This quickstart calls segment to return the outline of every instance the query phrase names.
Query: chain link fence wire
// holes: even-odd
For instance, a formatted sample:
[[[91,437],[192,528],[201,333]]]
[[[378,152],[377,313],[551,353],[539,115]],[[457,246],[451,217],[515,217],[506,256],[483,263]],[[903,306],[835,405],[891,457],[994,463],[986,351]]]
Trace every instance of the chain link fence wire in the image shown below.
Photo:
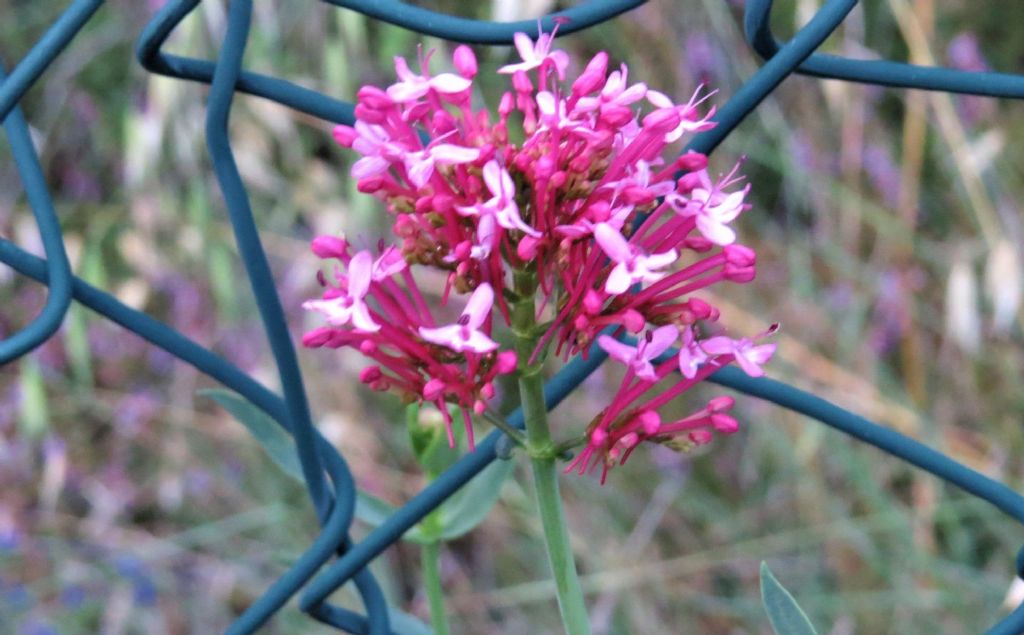
[[[136,51],[139,62],[151,73],[210,84],[206,123],[207,147],[279,375],[283,394],[276,394],[232,364],[166,324],[130,307],[72,274],[58,220],[18,102],[104,2],[100,0],[74,0],[8,76],[0,66],[0,116],[44,248],[45,258],[35,257],[6,239],[0,239],[0,262],[49,287],[47,302],[38,316],[19,331],[0,342],[0,364],[10,363],[44,343],[59,328],[72,299],[136,334],[247,398],[294,437],[311,501],[321,524],[319,536],[292,565],[227,631],[232,634],[253,633],[298,593],[300,608],[319,621],[350,633],[406,633],[390,622],[389,607],[367,566],[390,545],[495,459],[495,446],[502,434],[496,431],[359,542],[353,543],[348,534],[354,515],[356,485],[343,457],[315,428],[283,311],[228,137],[228,123],[235,92],[258,96],[330,122],[353,124],[353,105],[276,78],[244,70],[241,62],[251,26],[252,0],[231,0],[225,36],[216,62],[163,53],[161,47],[180,22],[199,4],[199,0],[170,0],[141,32]],[[924,67],[888,61],[850,59],[814,52],[855,6],[858,0],[830,0],[786,43],[777,42],[769,28],[772,0],[746,0],[744,25],[747,41],[766,61],[715,115],[717,127],[698,136],[687,149],[710,154],[760,102],[793,73],[871,84],[1007,98],[1024,98],[1024,76]],[[722,368],[710,381],[798,412],[920,468],[986,501],[1024,525],[1024,496],[914,440],[785,383],[766,378],[751,378],[734,368]],[[536,37],[539,29],[550,32],[558,22],[560,36],[606,21],[641,4],[645,0],[593,0],[535,21],[496,23],[448,16],[392,0],[326,0],[331,4],[426,35],[473,44],[509,45],[518,30]],[[595,347],[586,360],[577,357],[547,383],[544,394],[552,409],[606,360],[604,351]],[[362,598],[363,614],[328,604],[328,595],[351,580]],[[1024,604],[985,632],[994,635],[1024,633]],[[1024,549],[1019,551],[1014,571],[1024,575]],[[517,410],[508,420],[521,428],[523,416]]]

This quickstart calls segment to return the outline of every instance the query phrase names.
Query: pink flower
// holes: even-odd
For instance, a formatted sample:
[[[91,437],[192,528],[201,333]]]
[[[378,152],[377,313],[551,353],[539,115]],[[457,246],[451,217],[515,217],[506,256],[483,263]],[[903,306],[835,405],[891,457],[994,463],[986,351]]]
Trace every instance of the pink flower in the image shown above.
[[[695,216],[697,229],[711,242],[718,245],[729,245],[735,241],[736,233],[726,225],[736,218],[742,212],[750,207],[743,202],[749,190],[749,184],[741,190],[731,193],[723,192],[724,188],[731,184],[731,173],[717,184],[712,184],[706,170],[702,170],[696,174],[700,184],[691,190],[689,199],[676,195],[670,195],[668,200],[682,216]]]
[[[665,134],[665,143],[671,143],[681,138],[683,134],[704,131],[715,127],[716,123],[710,120],[716,112],[715,107],[711,107],[703,117],[699,117],[696,107],[714,94],[714,91],[698,99],[703,86],[700,86],[686,105],[678,106],[674,105],[670,99],[662,93],[651,90],[647,92],[646,96],[649,102],[657,108],[677,110],[682,117],[674,129]]]
[[[494,160],[490,160],[484,165],[483,172],[484,181],[492,194],[492,198],[485,202],[470,206],[462,206],[457,208],[460,213],[467,216],[482,216],[492,215],[497,224],[506,229],[511,230],[517,229],[531,236],[540,237],[541,233],[531,227],[523,221],[519,214],[518,207],[515,201],[515,186],[509,173]]]
[[[561,50],[550,51],[554,38],[554,34],[540,33],[536,42],[532,41],[526,33],[518,32],[514,34],[514,44],[523,61],[517,64],[506,65],[497,70],[500,74],[512,74],[518,71],[527,71],[541,67],[549,62],[555,66],[559,79],[564,79],[566,69],[569,63],[568,54]]]
[[[477,160],[480,156],[480,150],[476,148],[469,148],[452,144],[434,144],[423,151],[407,151],[404,155],[404,162],[410,182],[418,188],[424,187],[434,173],[435,164],[448,165],[470,163]]]
[[[641,281],[654,282],[662,278],[666,274],[657,270],[671,265],[679,256],[675,249],[652,255],[646,255],[636,246],[631,244],[615,229],[606,223],[598,223],[594,229],[594,237],[606,255],[617,264],[609,275],[605,285],[605,292],[615,295],[623,294],[631,285]]]
[[[472,84],[471,80],[451,73],[443,73],[433,77],[413,73],[404,58],[395,56],[395,67],[397,75],[402,81],[391,85],[387,90],[387,96],[399,103],[407,103],[415,101],[425,95],[431,90],[446,94],[455,94],[467,90]],[[426,67],[426,59],[422,64]]]
[[[635,373],[638,378],[654,381],[658,378],[651,362],[667,350],[676,340],[678,336],[678,328],[673,325],[667,325],[645,333],[645,337],[639,341],[637,347],[632,347],[606,335],[598,337],[598,345],[607,352],[610,356],[626,365]]]
[[[623,63],[621,70],[612,72],[608,77],[598,97],[581,97],[576,104],[576,110],[583,112],[591,112],[599,109],[605,111],[615,108],[626,108],[632,104],[644,98],[648,91],[647,86],[643,83],[637,83],[627,88],[627,82],[628,72],[627,68]]]
[[[378,125],[370,124],[357,120],[354,127],[355,137],[352,143],[352,148],[364,156],[352,166],[351,175],[358,180],[383,173],[388,169],[392,161],[397,161],[407,150],[401,145],[394,143],[385,129]]]
[[[760,377],[764,375],[764,370],[760,367],[771,358],[776,349],[776,344],[755,345],[753,340],[774,333],[779,325],[773,325],[768,331],[752,338],[742,338],[737,340],[724,336],[713,337],[701,343],[701,348],[709,355],[733,355],[736,362],[746,374],[752,377]]]
[[[494,296],[492,288],[488,283],[481,283],[470,297],[464,310],[456,324],[435,328],[419,327],[419,334],[426,340],[432,343],[444,346],[461,353],[467,350],[477,353],[486,353],[497,349],[499,345],[479,330],[489,316],[492,308]]]
[[[692,328],[688,327],[683,330],[682,337],[682,345],[679,350],[678,356],[679,368],[681,374],[688,379],[692,379],[696,376],[699,366],[708,360],[708,356],[695,339]]]
[[[402,271],[407,268],[407,264],[399,249],[393,246],[388,246],[374,262],[372,268],[371,279],[375,282],[380,282]]]
[[[351,322],[357,330],[365,332],[377,332],[381,327],[371,317],[364,299],[369,290],[372,275],[373,259],[369,251],[362,251],[355,255],[349,263],[346,291],[330,299],[310,300],[303,303],[303,308],[323,313],[331,325],[338,326]]]

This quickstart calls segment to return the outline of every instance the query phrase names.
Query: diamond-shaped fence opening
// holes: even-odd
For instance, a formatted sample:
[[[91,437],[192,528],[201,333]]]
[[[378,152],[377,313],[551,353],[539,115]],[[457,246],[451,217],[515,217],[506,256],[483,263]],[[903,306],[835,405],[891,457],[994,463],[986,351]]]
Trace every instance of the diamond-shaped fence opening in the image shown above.
[[[0,239],[0,262],[50,287],[45,307],[29,325],[0,342],[0,363],[8,363],[41,345],[57,331],[73,299],[138,335],[242,395],[275,420],[294,437],[308,491],[322,526],[318,537],[293,564],[228,630],[232,633],[254,632],[297,593],[301,609],[324,623],[355,633],[403,632],[389,621],[387,602],[367,566],[406,531],[492,462],[501,433],[496,431],[357,544],[349,538],[357,489],[344,459],[314,428],[292,342],[227,133],[234,93],[248,93],[331,122],[353,123],[353,106],[282,79],[243,70],[241,60],[251,28],[252,2],[232,0],[218,59],[202,60],[163,53],[161,47],[177,26],[199,4],[199,0],[172,0],[152,19],[138,40],[137,58],[149,72],[210,84],[206,123],[207,148],[280,377],[284,394],[275,394],[235,366],[169,326],[116,300],[113,296],[73,275],[39,161],[17,103],[102,4],[101,0],[76,0],[7,76],[0,75],[0,115],[45,251],[45,260],[31,255],[10,241]],[[829,0],[788,42],[778,43],[769,29],[771,0],[747,0],[744,25],[749,43],[766,61],[716,114],[717,128],[699,135],[689,148],[708,154],[779,84],[793,73],[872,84],[1008,98],[1024,98],[1024,76],[918,67],[889,61],[848,59],[814,52],[856,5],[856,0]],[[714,374],[711,381],[799,412],[934,474],[1024,522],[1024,499],[1018,493],[911,439],[782,382],[748,376],[727,367]],[[467,43],[508,45],[515,31],[550,31],[558,21],[561,36],[606,21],[641,4],[643,0],[594,0],[536,21],[502,24],[451,17],[391,0],[334,0],[329,3],[421,33]],[[546,385],[547,406],[552,409],[604,361],[604,351],[594,350],[587,360],[575,359]],[[363,615],[330,605],[325,598],[348,581],[354,581],[365,608]],[[990,629],[990,633],[1024,633],[1024,607],[1018,608]],[[520,412],[509,421],[522,425]]]

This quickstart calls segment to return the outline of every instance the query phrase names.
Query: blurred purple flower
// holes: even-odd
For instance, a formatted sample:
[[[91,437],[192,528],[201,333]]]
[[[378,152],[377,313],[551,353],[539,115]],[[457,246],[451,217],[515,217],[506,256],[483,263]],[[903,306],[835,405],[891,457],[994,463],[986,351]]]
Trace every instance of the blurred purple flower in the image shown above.
[[[864,150],[863,159],[864,167],[873,186],[881,196],[886,206],[890,208],[896,208],[899,200],[900,184],[900,175],[898,167],[894,164],[887,150],[882,146],[875,144],[868,144]]]
[[[34,598],[26,586],[18,582],[8,581],[0,577],[0,607],[6,606],[16,611],[26,610],[34,604]],[[5,614],[5,611],[0,610],[0,615]]]
[[[156,586],[145,564],[132,554],[118,554],[114,560],[115,570],[132,584],[134,603],[140,607],[150,607],[156,603],[158,593]]]
[[[18,631],[18,635],[59,635],[59,632],[51,625],[47,622],[38,620],[34,618],[30,618],[21,625]]]
[[[145,425],[157,415],[161,408],[160,398],[152,390],[144,389],[139,389],[128,394],[119,400],[113,416],[115,425],[119,433],[128,438],[135,437],[144,429]]]
[[[947,49],[947,60],[952,67],[961,70],[973,72],[985,72],[991,69],[981,50],[976,35],[970,32],[962,32],[952,39]],[[995,111],[995,102],[990,98],[974,96],[967,96],[957,95],[956,101],[961,117],[969,127],[979,124],[993,115]]]
[[[685,85],[702,84],[714,85],[720,83],[716,81],[717,61],[723,57],[718,52],[714,41],[702,32],[694,32],[687,37],[685,44],[686,55],[684,57],[687,76],[685,80]]]
[[[77,609],[83,604],[87,596],[85,588],[79,584],[69,584],[62,589],[59,598],[60,603],[66,608],[71,609]]]

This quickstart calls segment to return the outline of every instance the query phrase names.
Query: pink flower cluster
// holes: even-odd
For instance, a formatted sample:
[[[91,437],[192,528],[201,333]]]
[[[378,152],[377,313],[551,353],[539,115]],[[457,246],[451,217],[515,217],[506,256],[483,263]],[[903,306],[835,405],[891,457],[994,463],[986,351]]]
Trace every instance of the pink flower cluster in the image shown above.
[[[667,148],[690,134],[712,128],[713,107],[701,114],[701,90],[682,105],[640,83],[629,83],[626,65],[609,72],[607,54],[599,52],[571,84],[564,84],[570,60],[564,51],[552,50],[553,34],[542,34],[536,42],[520,32],[514,42],[522,61],[497,70],[511,78],[511,89],[501,96],[496,119],[472,104],[477,61],[470,47],[458,46],[452,59],[457,73],[430,74],[429,55],[421,56],[418,72],[396,57],[397,82],[384,90],[368,85],[359,90],[355,126],[337,126],[334,139],[362,156],[351,168],[359,190],[385,201],[393,216],[398,245],[351,255],[343,239],[319,236],[312,245],[316,254],[346,264],[320,298],[304,305],[325,315],[329,325],[305,335],[306,346],[354,346],[375,362],[361,377],[371,388],[400,390],[408,398],[462,407],[469,433],[469,411],[482,412],[494,392],[493,379],[539,357],[550,347],[566,358],[597,344],[626,367],[626,376],[611,403],[587,430],[587,444],[570,467],[581,471],[623,462],[640,442],[706,444],[715,431],[728,434],[737,428],[727,413],[733,401],[721,396],[682,421],[662,422],[656,410],[723,365],[735,361],[750,375],[760,375],[775,346],[721,335],[702,338],[702,324],[717,321],[720,312],[694,294],[720,281],[747,283],[755,276],[755,252],[738,244],[730,223],[749,207],[737,167],[724,176],[711,177],[705,155],[689,152],[667,162],[660,157]],[[537,282],[537,320],[547,326],[530,360],[519,360],[491,339],[493,313],[509,324],[509,302],[516,297],[509,272],[531,272]],[[437,327],[411,274],[412,264],[446,271],[445,302],[452,291],[471,294],[457,323]],[[652,398],[652,388],[677,369],[682,379]],[[636,347],[618,340],[627,333],[637,337]],[[660,359],[676,343],[680,352],[668,359]]]

